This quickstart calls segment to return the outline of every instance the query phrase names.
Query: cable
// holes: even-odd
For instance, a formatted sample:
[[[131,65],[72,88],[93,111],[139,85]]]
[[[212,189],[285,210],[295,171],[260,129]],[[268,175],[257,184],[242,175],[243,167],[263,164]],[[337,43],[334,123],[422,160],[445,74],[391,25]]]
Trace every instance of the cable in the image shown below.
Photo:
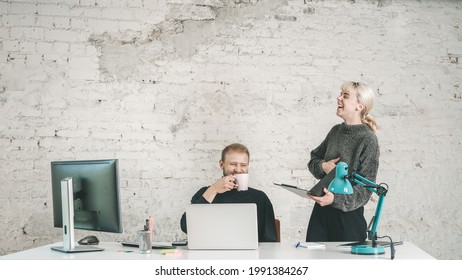
[[[395,251],[394,244],[391,237],[389,236],[380,236],[382,237],[377,237],[378,239],[387,238],[390,240],[390,246],[391,260],[393,260],[395,256]]]

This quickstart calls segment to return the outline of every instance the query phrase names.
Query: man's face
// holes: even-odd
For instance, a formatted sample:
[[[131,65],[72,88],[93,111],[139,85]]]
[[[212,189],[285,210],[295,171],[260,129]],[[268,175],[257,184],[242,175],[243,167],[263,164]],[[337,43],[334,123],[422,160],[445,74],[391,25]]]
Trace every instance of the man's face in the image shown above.
[[[248,156],[245,152],[233,151],[229,151],[225,156],[224,162],[220,160],[220,168],[222,168],[224,176],[237,174],[238,173],[248,173],[248,168],[249,160]]]

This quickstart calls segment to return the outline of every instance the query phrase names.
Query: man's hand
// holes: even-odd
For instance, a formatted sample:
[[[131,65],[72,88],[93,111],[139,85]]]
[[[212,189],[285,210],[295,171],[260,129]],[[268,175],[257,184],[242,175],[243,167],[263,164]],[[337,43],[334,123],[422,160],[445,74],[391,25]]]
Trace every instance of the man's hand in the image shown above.
[[[223,193],[231,190],[237,187],[237,186],[235,183],[235,177],[231,175],[229,175],[223,177],[210,186],[209,189],[211,188],[213,189],[215,193]]]
[[[235,180],[234,176],[230,175],[222,177],[220,180],[217,181],[213,184],[204,192],[203,197],[210,203],[212,202],[217,194],[226,192],[231,190],[237,188],[237,185],[235,184]]]

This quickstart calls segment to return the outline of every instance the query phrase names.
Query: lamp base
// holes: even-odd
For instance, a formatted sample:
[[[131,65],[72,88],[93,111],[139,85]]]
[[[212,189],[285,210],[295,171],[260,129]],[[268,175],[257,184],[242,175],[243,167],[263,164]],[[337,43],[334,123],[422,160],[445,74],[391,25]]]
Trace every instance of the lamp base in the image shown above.
[[[351,252],[352,254],[367,255],[375,255],[384,254],[385,252],[384,246],[377,245],[376,247],[372,247],[371,245],[357,245],[351,247]]]

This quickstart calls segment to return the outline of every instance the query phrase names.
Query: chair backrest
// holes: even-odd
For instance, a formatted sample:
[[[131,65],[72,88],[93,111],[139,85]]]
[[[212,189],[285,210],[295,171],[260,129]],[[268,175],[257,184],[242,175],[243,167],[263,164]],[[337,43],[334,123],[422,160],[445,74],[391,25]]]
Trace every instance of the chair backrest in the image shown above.
[[[280,221],[279,219],[275,219],[276,230],[277,236],[277,241],[279,242],[281,241],[280,234]]]

